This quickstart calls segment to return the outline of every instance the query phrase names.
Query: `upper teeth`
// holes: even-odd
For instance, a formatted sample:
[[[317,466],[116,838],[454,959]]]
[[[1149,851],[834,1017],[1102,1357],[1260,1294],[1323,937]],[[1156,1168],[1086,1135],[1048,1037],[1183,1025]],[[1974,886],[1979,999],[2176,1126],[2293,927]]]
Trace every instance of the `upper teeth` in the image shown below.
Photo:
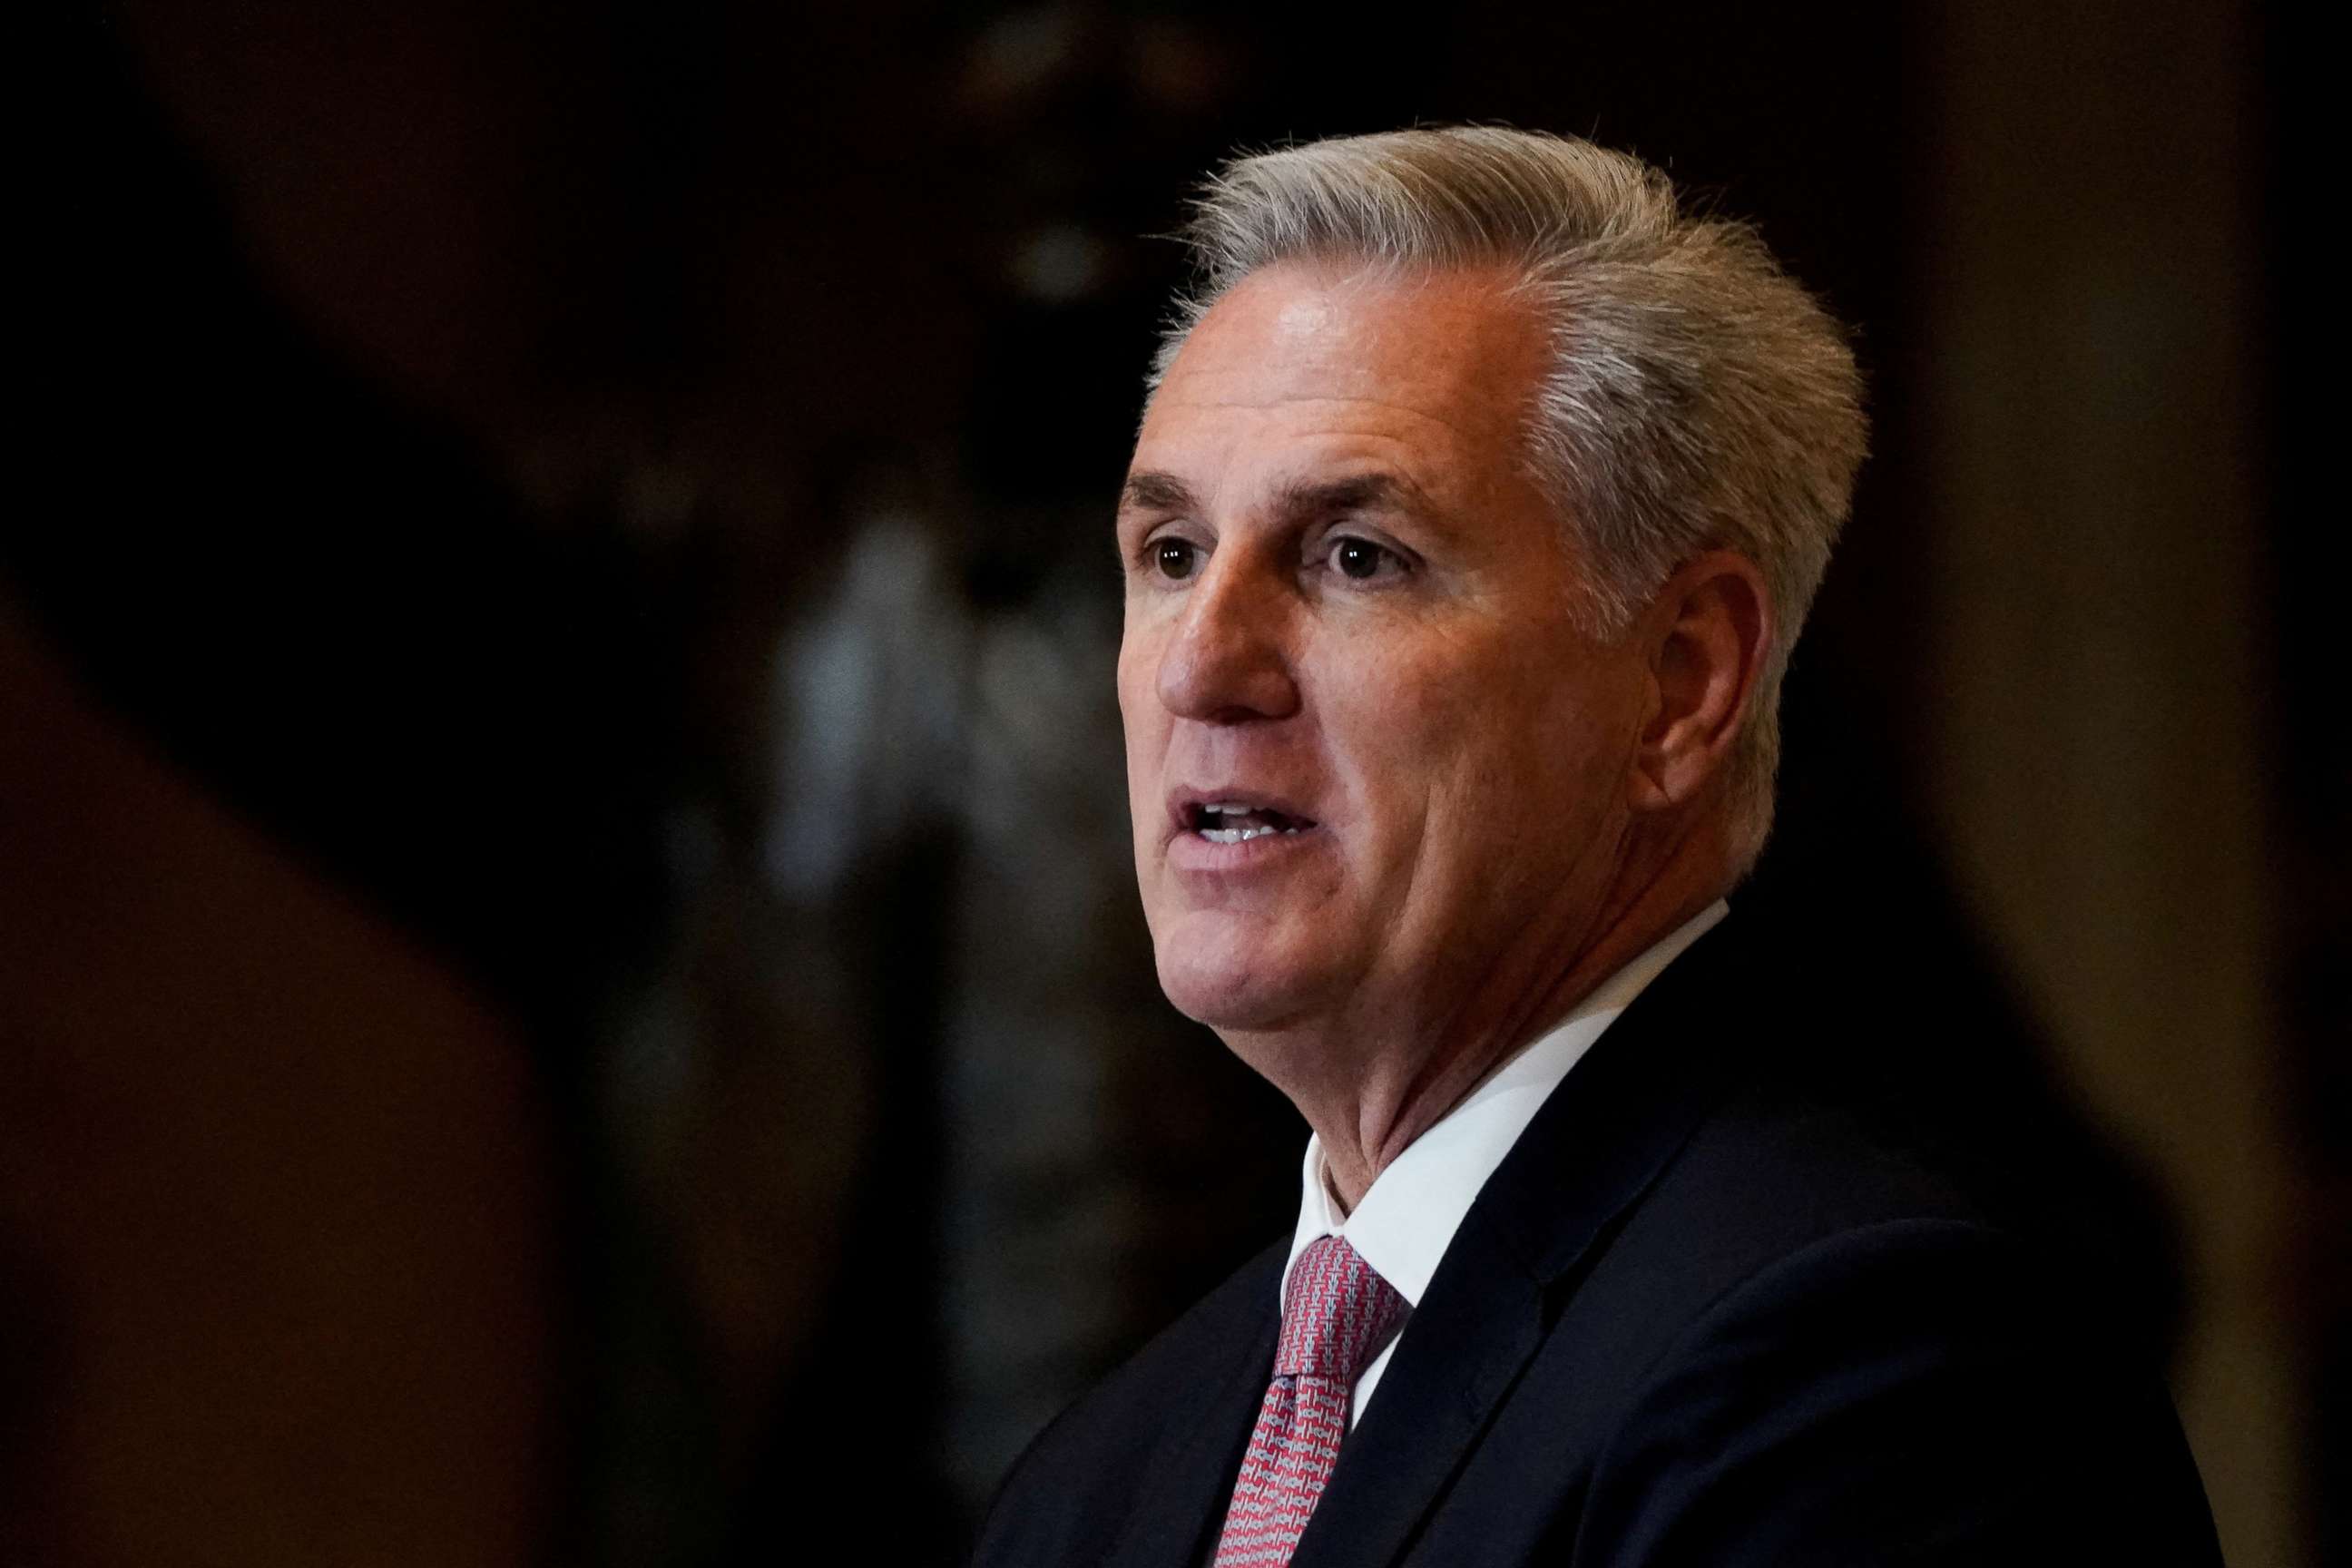
[[[1203,803],[1199,808],[1204,819],[1203,824],[1198,830],[1201,836],[1211,842],[1224,844],[1238,843],[1274,834],[1294,834],[1300,830],[1297,826],[1276,826],[1264,822],[1247,823],[1233,826],[1213,826],[1207,825],[1206,818],[1220,816],[1249,816],[1256,814],[1258,808],[1237,803]]]

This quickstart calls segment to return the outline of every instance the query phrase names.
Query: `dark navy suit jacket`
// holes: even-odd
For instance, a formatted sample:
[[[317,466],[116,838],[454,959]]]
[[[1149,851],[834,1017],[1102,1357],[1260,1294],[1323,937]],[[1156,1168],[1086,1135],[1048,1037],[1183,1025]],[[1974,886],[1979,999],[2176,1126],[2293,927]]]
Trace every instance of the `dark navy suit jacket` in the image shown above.
[[[2090,1275],[2033,1229],[1987,1208],[1915,1121],[1784,1064],[1793,1053],[1759,1025],[1761,988],[1790,984],[1744,961],[1736,917],[1694,945],[1616,1021],[1545,1106],[1472,1205],[1342,1452],[1293,1562],[1299,1566],[1538,1564],[2219,1563],[2211,1519],[2173,1409],[2137,1339],[2117,1331]],[[1286,1238],[1262,1253],[1055,1423],[1022,1458],[990,1514],[976,1556],[982,1567],[1192,1568],[1207,1560],[1270,1371]],[[1850,1026],[1811,1001],[1798,1008],[1805,1030]]]

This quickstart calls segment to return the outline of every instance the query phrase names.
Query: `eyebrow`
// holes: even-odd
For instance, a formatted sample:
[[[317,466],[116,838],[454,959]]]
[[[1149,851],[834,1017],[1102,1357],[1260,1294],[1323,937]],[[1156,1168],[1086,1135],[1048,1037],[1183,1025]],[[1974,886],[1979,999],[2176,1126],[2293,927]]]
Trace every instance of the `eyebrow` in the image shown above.
[[[1328,480],[1295,479],[1284,483],[1276,491],[1276,510],[1293,516],[1369,510],[1418,510],[1411,486],[1391,475],[1375,472]],[[1160,470],[1139,470],[1129,476],[1121,492],[1120,510],[1159,512],[1181,512],[1200,510],[1193,490],[1176,476]]]
[[[1173,475],[1157,470],[1139,470],[1129,475],[1122,489],[1119,504],[1119,510],[1143,510],[1160,512],[1179,512],[1197,510],[1197,500],[1190,488]]]

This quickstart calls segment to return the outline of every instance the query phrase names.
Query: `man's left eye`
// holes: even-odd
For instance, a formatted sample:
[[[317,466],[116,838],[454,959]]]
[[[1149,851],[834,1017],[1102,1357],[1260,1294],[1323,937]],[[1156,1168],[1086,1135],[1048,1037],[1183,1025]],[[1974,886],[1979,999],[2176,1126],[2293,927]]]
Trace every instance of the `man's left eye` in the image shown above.
[[[1333,541],[1329,546],[1328,563],[1341,574],[1354,580],[1370,580],[1396,571],[1402,563],[1393,552],[1360,537],[1343,536]]]

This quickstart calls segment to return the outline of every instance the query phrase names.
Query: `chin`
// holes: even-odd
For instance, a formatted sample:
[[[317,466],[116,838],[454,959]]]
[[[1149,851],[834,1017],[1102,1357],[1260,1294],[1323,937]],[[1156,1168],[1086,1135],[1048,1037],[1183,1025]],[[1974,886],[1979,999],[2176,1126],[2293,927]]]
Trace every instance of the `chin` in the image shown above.
[[[1156,966],[1162,991],[1180,1013],[1221,1033],[1276,1028],[1313,1011],[1319,994],[1328,990],[1328,977],[1283,957],[1264,942],[1215,921],[1222,930],[1201,930],[1205,921],[1184,921],[1155,943]]]

